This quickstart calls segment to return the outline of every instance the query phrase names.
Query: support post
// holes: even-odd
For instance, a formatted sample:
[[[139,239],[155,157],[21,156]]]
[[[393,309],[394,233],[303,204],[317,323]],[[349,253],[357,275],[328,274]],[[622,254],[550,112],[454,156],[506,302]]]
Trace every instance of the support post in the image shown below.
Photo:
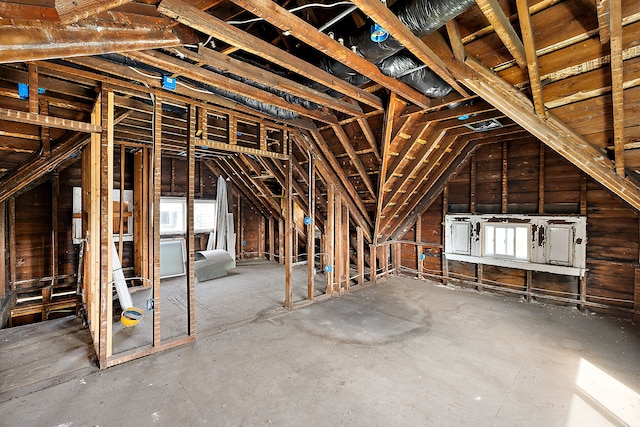
[[[189,105],[188,131],[187,152],[187,193],[186,197],[187,207],[187,234],[186,238],[187,254],[187,263],[186,267],[187,275],[187,332],[189,336],[195,336],[196,331],[195,300],[195,266],[194,262],[195,246],[194,223],[195,178],[195,139],[197,115],[195,106]]]
[[[274,237],[275,229],[274,221],[273,217],[269,217],[268,222],[269,244],[269,257],[270,261],[274,261],[275,259],[275,241]]]
[[[285,244],[284,245],[285,237],[285,226],[284,222],[281,218],[279,221],[279,231],[278,238],[279,242],[278,255],[278,260],[279,264],[284,265],[285,263],[285,252],[284,248]]]
[[[152,293],[154,301],[153,322],[153,346],[158,348],[161,344],[161,300],[160,277],[160,208],[162,163],[162,100],[156,93],[154,107],[153,125],[154,133],[153,188],[152,223],[152,236],[151,240],[153,249],[153,288]]]
[[[315,193],[316,189],[315,180],[315,168],[312,161],[310,168],[310,181],[308,187],[310,207],[308,205],[310,222],[307,226],[307,282],[308,287],[307,292],[307,298],[312,301],[314,299],[315,287]]]
[[[327,282],[326,293],[329,295],[333,294],[334,288],[333,284],[334,272],[334,268],[335,232],[334,234],[335,226],[335,184],[328,184],[327,197],[328,204],[327,209],[326,236],[326,245],[325,252],[327,255],[327,264],[325,268],[330,271],[325,270]]]
[[[100,190],[100,228],[99,232],[100,244],[100,335],[99,356],[100,366],[105,366],[112,353],[112,272],[113,228],[113,158],[114,116],[114,94],[112,89],[102,88],[102,124],[100,166],[101,173]]]
[[[285,248],[285,299],[284,304],[286,308],[293,308],[293,303],[292,277],[293,245],[294,219],[293,216],[293,196],[292,185],[293,177],[292,172],[293,166],[291,158],[287,163],[287,171],[285,183],[286,199],[286,225]]]
[[[335,273],[336,292],[341,293],[343,292],[342,282],[344,261],[343,246],[342,213],[342,201],[341,192],[338,190],[335,194],[335,204],[334,223],[335,243],[334,247],[335,257],[334,267]]]
[[[418,278],[421,279],[423,278],[424,268],[424,262],[421,258],[423,252],[423,247],[420,245],[422,233],[422,216],[421,214],[416,218],[415,231],[416,250]]]
[[[0,287],[0,305],[1,305],[6,295],[7,285],[6,257],[7,252],[6,249],[6,241],[4,236],[8,235],[6,233],[6,202],[0,202],[0,237],[0,260],[0,281],[2,284]],[[0,323],[0,327],[4,326]],[[0,322],[3,320],[0,317]]]
[[[15,223],[16,219],[15,196],[9,199],[8,203],[9,239],[9,265],[10,287],[11,291],[16,289],[17,274],[16,269],[17,252],[16,254],[16,240]]]
[[[370,280],[374,285],[377,281],[377,254],[376,245],[371,243],[370,248]]]
[[[357,281],[358,285],[363,285],[364,283],[364,239],[362,227],[356,227],[357,241],[357,253],[358,273],[358,277]]]

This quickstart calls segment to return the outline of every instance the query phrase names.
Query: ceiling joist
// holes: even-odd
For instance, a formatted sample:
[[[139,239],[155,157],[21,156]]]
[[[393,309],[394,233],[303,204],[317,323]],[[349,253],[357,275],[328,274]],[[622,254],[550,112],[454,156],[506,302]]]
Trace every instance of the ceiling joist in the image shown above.
[[[159,27],[125,27],[105,22],[87,23],[81,26],[73,25],[64,25],[49,23],[36,23],[28,21],[17,22],[12,20],[0,19],[0,63],[18,62],[104,54],[118,52],[160,48],[176,46],[181,44],[180,40],[170,29]]]
[[[183,24],[202,32],[208,35],[275,63],[311,80],[344,94],[358,101],[379,109],[383,108],[380,98],[361,89],[357,88],[302,60],[262,40],[252,36],[180,0],[163,0],[158,6],[159,11]]]

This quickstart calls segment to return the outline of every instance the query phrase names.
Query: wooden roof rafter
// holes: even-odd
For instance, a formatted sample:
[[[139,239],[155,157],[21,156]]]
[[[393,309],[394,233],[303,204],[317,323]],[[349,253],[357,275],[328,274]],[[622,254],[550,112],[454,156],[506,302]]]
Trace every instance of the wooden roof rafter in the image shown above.
[[[490,23],[495,31],[518,64],[522,68],[526,67],[527,61],[523,44],[519,38],[510,22],[497,0],[476,0],[477,5]]]
[[[464,138],[457,136],[450,147],[451,151],[458,153],[454,156],[447,156],[445,160],[438,163],[433,163],[427,174],[422,177],[420,182],[413,192],[422,196],[412,198],[401,205],[390,220],[383,238],[395,240],[401,238],[415,222],[418,215],[425,210],[442,191],[449,179],[455,175],[478,146],[495,142],[496,138],[506,138],[505,141],[516,139],[526,131],[516,126],[512,125],[508,127],[484,133],[479,133],[477,138]],[[425,180],[428,174],[429,179]]]
[[[231,180],[238,189],[240,189],[250,202],[252,204],[265,216],[271,215],[276,218],[282,217],[278,209],[275,210],[264,200],[253,192],[253,189],[247,181],[241,176],[237,176],[229,171],[226,164],[223,163],[222,159],[204,159],[203,164],[213,173],[217,176],[226,176]]]
[[[613,131],[615,162],[615,171],[620,177],[625,177],[624,146],[624,99],[623,95],[624,87],[624,80],[622,34],[622,4],[621,0],[609,0],[610,35],[611,67],[611,88],[613,104]]]
[[[381,83],[387,88],[397,93],[406,99],[424,108],[429,108],[430,100],[418,91],[399,81],[383,74],[378,67],[340,43],[317,29],[271,0],[231,0],[236,4],[284,31],[288,31],[295,37],[310,46],[322,52],[375,82]]]
[[[344,202],[348,204],[350,213],[354,221],[363,231],[364,237],[368,242],[372,242],[372,223],[362,202],[358,197],[353,197],[356,191],[351,192],[350,187],[352,187],[349,181],[343,178],[344,172],[341,173],[334,168],[335,158],[331,157],[327,158],[322,150],[319,150],[317,138],[323,139],[318,131],[307,131],[303,134],[300,130],[294,130],[291,134],[294,141],[302,151],[308,150],[313,156],[316,169],[321,177],[327,185],[332,184],[340,188],[344,195],[345,193]]]
[[[528,131],[628,203],[636,209],[640,209],[640,190],[637,186],[617,175],[608,159],[596,148],[569,127],[550,114],[547,120],[541,119],[535,112],[532,103],[516,89],[476,60],[468,58],[462,63],[454,58],[453,54],[440,34],[436,32],[425,38],[423,43],[407,38],[398,38],[396,31],[398,25],[406,29],[384,5],[373,2],[369,3],[362,0],[353,1],[374,20],[390,30],[392,35],[412,51],[422,52],[422,56],[432,56],[445,63],[448,69],[467,87],[490,103]]]
[[[55,2],[55,7],[60,19],[60,22],[64,24],[71,24],[95,15],[101,12],[109,10],[130,2],[133,0],[57,0]]]
[[[257,100],[266,104],[278,107],[322,122],[329,123],[338,122],[333,114],[317,110],[311,110],[299,105],[290,103],[276,95],[262,90],[217,73],[207,70],[185,61],[156,51],[145,51],[143,52],[129,52],[123,54],[126,56],[165,70],[171,70],[171,72],[200,82],[207,82],[245,97]]]
[[[526,65],[528,72],[533,101],[536,113],[541,117],[546,118],[547,112],[545,108],[539,69],[536,52],[532,26],[528,6],[528,0],[516,0],[521,30],[524,43],[524,47],[526,59]]]
[[[499,117],[495,112],[491,112],[481,114],[466,121],[457,123],[453,125],[448,125],[438,124],[432,128],[429,136],[421,147],[412,155],[413,159],[407,161],[405,165],[399,169],[398,176],[395,180],[385,187],[385,192],[389,194],[390,198],[385,198],[385,208],[383,208],[383,215],[387,206],[399,205],[405,202],[399,200],[407,199],[411,193],[408,189],[413,181],[415,176],[419,176],[422,169],[424,169],[426,162],[433,163],[432,155],[438,159],[447,152],[447,144],[442,142],[453,138],[457,138],[463,135],[468,135],[476,132],[464,126],[468,124],[478,123]]]
[[[262,40],[248,34],[207,13],[203,12],[192,6],[180,0],[163,0],[158,6],[159,11],[183,24],[230,44],[250,53],[257,55],[273,63],[288,69],[302,76],[312,80],[365,104],[377,109],[383,109],[382,101],[376,96],[339,79],[320,69]]]
[[[318,91],[255,66],[241,61],[208,48],[200,47],[197,53],[185,48],[177,48],[176,52],[200,63],[212,66],[223,71],[232,73],[258,83],[271,87],[277,88],[294,96],[314,102],[318,104],[350,115],[359,116],[363,116],[364,114],[361,107],[356,103],[355,105],[332,97],[324,93]]]
[[[133,26],[125,27],[107,22],[84,23],[80,26],[46,22],[17,21],[4,19],[0,19],[0,63],[23,62],[30,61],[102,54],[118,52],[159,48],[176,46],[182,44],[180,40],[171,30],[164,27],[151,27]]]

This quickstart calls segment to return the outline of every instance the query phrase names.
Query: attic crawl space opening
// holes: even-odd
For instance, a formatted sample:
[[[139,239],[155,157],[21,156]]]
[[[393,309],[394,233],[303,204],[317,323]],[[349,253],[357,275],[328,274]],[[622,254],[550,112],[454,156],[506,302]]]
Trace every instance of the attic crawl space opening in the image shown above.
[[[640,5],[633,1],[422,0],[326,2],[154,0],[98,4],[88,2],[0,3],[0,222],[2,232],[0,268],[3,327],[79,313],[87,324],[100,367],[112,365],[194,340],[200,284],[226,272],[230,281],[252,267],[278,269],[277,304],[290,309],[314,300],[342,295],[356,287],[396,274],[575,306],[638,320],[640,313],[639,179],[640,162],[638,52]],[[526,252],[512,251],[506,242],[511,234],[527,239]]]

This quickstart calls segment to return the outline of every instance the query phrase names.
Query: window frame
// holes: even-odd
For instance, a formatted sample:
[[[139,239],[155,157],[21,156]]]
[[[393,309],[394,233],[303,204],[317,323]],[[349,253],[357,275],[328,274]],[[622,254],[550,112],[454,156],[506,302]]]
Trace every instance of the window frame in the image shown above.
[[[444,237],[444,256],[449,260],[544,272],[583,277],[586,270],[587,220],[586,216],[556,216],[505,214],[446,214],[445,218]],[[525,225],[529,227],[528,240],[528,259],[484,253],[486,235],[483,224],[505,227],[515,227]],[[466,228],[455,224],[468,224],[470,249],[467,253],[456,249],[464,249],[462,243],[465,239],[459,235],[454,238],[454,230],[462,230]],[[557,228],[561,232],[554,232]]]

